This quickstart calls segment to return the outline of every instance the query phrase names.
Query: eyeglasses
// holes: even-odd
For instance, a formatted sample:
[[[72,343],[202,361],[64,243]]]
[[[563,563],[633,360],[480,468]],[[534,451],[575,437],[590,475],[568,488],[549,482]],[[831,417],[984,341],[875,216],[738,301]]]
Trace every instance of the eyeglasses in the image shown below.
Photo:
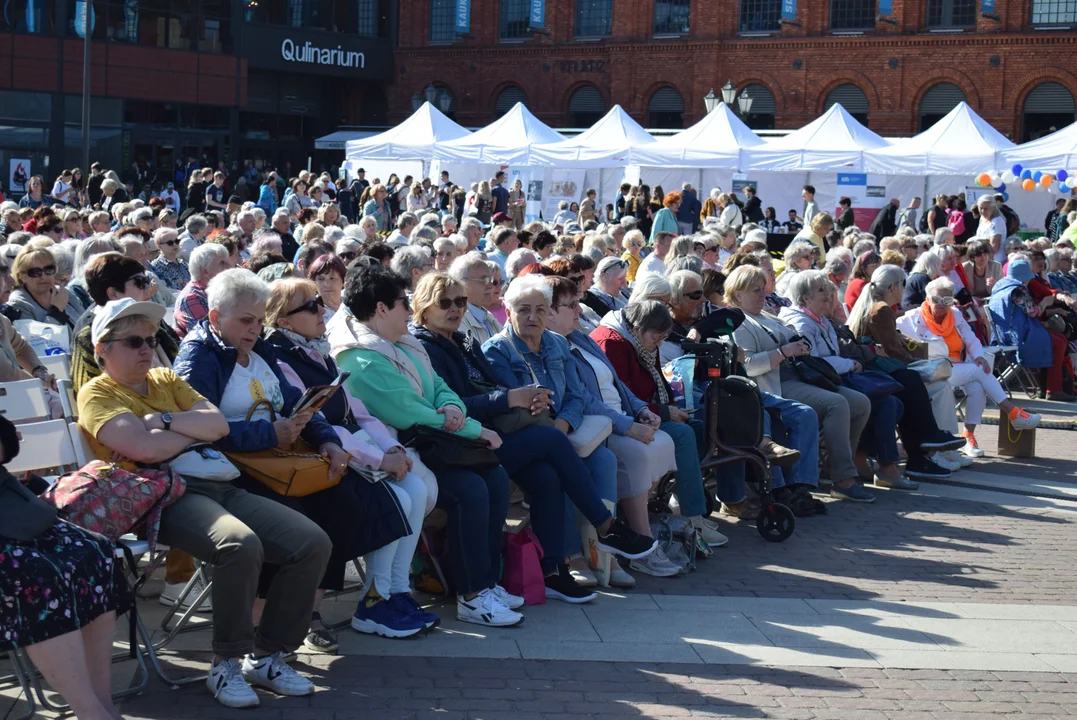
[[[316,315],[321,313],[324,306],[325,308],[324,301],[319,294],[311,300],[285,314],[284,317],[289,317],[302,312],[308,312]]]
[[[405,295],[395,297],[394,308],[396,304],[402,304],[405,309],[410,312],[411,308],[409,298]]]
[[[480,276],[478,277],[468,277],[467,280],[469,282],[475,282],[480,283],[484,285],[488,285],[492,284],[493,280],[492,276]]]
[[[49,265],[42,268],[36,267],[28,269],[25,275],[36,280],[44,275],[50,276],[54,276],[57,270],[56,265]]]
[[[487,284],[492,286],[499,287],[503,285],[503,281],[498,278],[491,278]]]
[[[466,296],[461,296],[454,299],[444,298],[440,298],[437,302],[438,307],[442,310],[447,311],[452,306],[462,309],[466,307],[468,303],[468,300]]]
[[[107,343],[121,343],[126,347],[133,350],[138,350],[142,348],[145,343],[151,350],[157,348],[159,342],[156,336],[145,337],[135,336],[128,336],[128,337],[112,339],[105,341]]]
[[[704,294],[702,290],[699,290],[691,292],[685,293],[685,297],[692,300],[698,300],[702,298]]]
[[[357,252],[345,252],[339,254],[339,257],[346,265],[357,258]]]
[[[930,303],[938,305],[943,305],[948,307],[954,305],[955,301],[955,298],[951,296],[930,296]]]
[[[556,310],[560,308],[566,308],[572,310],[578,309],[580,304],[578,300],[572,300],[572,301],[555,305],[552,307]]]
[[[153,281],[149,276],[143,273],[134,275],[128,278],[127,282],[134,282],[136,287],[141,290],[144,290],[148,288],[152,285]]]

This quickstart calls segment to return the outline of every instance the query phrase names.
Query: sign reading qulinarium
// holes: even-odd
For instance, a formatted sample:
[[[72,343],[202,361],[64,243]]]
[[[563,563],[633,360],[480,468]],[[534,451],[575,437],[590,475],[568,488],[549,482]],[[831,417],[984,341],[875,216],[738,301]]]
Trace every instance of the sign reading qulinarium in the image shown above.
[[[365,54],[361,52],[343,50],[341,46],[334,48],[321,48],[314,46],[308,41],[301,45],[297,45],[292,39],[284,39],[281,45],[281,55],[283,59],[290,62],[305,63],[363,69],[365,68]]]

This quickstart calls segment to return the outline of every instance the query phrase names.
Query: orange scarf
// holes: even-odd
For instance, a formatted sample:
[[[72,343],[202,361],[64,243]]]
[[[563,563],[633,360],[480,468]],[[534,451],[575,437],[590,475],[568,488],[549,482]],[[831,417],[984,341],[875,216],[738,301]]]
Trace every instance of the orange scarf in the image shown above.
[[[958,363],[962,360],[963,342],[958,332],[952,311],[948,311],[944,320],[940,323],[935,321],[929,301],[925,300],[922,304],[920,310],[922,318],[927,328],[934,334],[940,337],[945,341],[949,351],[949,358]]]

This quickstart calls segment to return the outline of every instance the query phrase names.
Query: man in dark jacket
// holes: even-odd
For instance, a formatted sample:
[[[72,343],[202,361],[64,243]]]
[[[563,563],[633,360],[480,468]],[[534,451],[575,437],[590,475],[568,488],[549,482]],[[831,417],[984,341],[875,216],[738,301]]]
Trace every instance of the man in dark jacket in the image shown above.
[[[679,228],[682,235],[689,235],[696,231],[700,223],[700,214],[702,206],[695,191],[690,184],[686,182],[682,186],[682,202],[676,214]]]
[[[504,186],[506,176],[503,171],[498,171],[495,176],[491,189],[491,194],[494,200],[493,215],[502,212],[508,214],[508,191]]]
[[[97,206],[101,201],[102,196],[101,185],[105,178],[104,169],[99,162],[94,162],[90,167],[91,174],[87,182],[87,190],[89,202],[91,206]]]
[[[754,185],[747,185],[744,189],[746,200],[743,207],[742,214],[746,222],[760,223],[764,218],[764,213],[762,208],[761,201],[757,196],[757,191]]]
[[[851,199],[847,197],[842,197],[839,201],[839,205],[841,212],[836,222],[836,227],[838,231],[843,231],[847,228],[855,225],[855,214],[851,207]]]
[[[896,221],[898,208],[900,204],[899,199],[893,198],[890,202],[879,211],[870,228],[869,232],[876,237],[877,240],[882,240],[883,238],[893,236],[896,231],[897,227]]]

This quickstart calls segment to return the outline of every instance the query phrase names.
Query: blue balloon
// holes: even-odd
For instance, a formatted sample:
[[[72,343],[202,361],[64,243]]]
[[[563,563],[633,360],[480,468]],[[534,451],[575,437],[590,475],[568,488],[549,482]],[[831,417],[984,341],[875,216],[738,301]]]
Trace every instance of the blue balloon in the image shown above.
[[[1020,177],[1022,180],[1027,179],[1032,179],[1032,171],[1025,169],[1020,173]]]
[[[1043,175],[1041,171],[1035,171],[1032,176],[1032,178],[1038,185]]]
[[[1007,187],[1005,183],[1002,183],[997,189],[997,191],[1001,193],[1005,193]]]
[[[1016,176],[1022,176],[1023,167],[1019,164],[1014,164],[1011,169],[1012,174]]]
[[[1003,201],[1008,203],[1009,197],[1008,193],[1004,192],[1002,193],[1003,197]]]
[[[1062,181],[1066,180],[1068,178],[1068,174],[1066,170],[1060,169],[1056,174],[1056,179]]]

